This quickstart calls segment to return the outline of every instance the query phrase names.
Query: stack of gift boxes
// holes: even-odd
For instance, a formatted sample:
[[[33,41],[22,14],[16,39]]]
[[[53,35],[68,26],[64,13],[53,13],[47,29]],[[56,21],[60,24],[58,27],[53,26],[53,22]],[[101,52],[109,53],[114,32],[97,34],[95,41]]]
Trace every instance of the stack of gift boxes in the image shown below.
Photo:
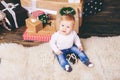
[[[4,13],[5,13],[6,17],[5,18],[6,22],[8,23],[10,27],[8,27],[12,30],[13,30],[20,27],[25,25],[25,19],[28,18],[28,11],[21,6],[20,0],[0,0],[0,11]]]
[[[52,20],[46,19],[46,16],[45,18],[43,17],[47,15],[42,11],[40,10],[35,10],[37,11],[33,11],[30,16],[30,17],[25,20],[26,22],[26,26],[27,28],[23,35],[23,39],[26,40],[33,41],[48,42],[50,39],[52,34],[56,31],[55,24],[55,20]],[[42,15],[42,19],[41,17]]]
[[[23,39],[26,40],[36,41],[47,42],[50,40],[52,34],[56,31],[55,24],[55,20],[48,20],[44,11],[36,10],[37,11],[32,11],[31,15],[30,15],[28,10],[21,6],[21,0],[0,0],[0,12],[5,13],[6,17],[5,18],[6,22],[4,23],[7,23],[9,26],[10,30],[14,30],[13,31],[18,28],[22,26],[25,26],[26,24],[26,28],[27,28],[23,34]]]
[[[55,17],[54,21],[50,20],[48,20],[48,22],[50,21],[51,25],[49,25],[45,26],[44,24],[46,24],[46,22],[41,22],[43,23],[43,26],[41,25],[41,28],[40,26],[38,31],[36,31],[37,26],[35,26],[34,20],[31,21],[34,21],[30,23],[34,24],[34,27],[32,27],[34,32],[35,33],[31,33],[31,31],[32,30],[28,29],[30,26],[27,26],[27,29],[25,32],[23,36],[24,40],[33,40],[42,41],[46,42],[44,41],[49,41],[51,36],[51,34],[53,34],[56,30],[57,29],[58,29],[60,17],[61,15],[59,14],[59,10],[64,7],[73,7],[75,9],[76,13],[74,16],[75,16],[75,28],[74,28],[77,33],[79,32],[79,27],[81,26],[82,22],[82,12],[83,6],[82,8],[83,2],[83,0],[49,0],[51,1],[47,0],[21,0],[22,6],[28,10],[29,10],[30,13],[33,13],[34,10],[43,10],[48,13],[56,15],[55,16]],[[44,20],[43,21],[45,20],[41,19],[40,18],[39,16],[39,20]],[[28,25],[28,23],[26,20],[26,25]],[[56,21],[56,25],[55,22],[55,20]],[[38,23],[42,24],[40,22]],[[37,14],[39,13],[34,13]],[[54,25],[55,24],[55,27]]]
[[[76,11],[75,19],[76,21],[75,30],[78,34],[79,30],[79,26],[81,25],[82,18],[79,14],[83,13],[82,12],[82,6],[82,2],[80,2],[82,0],[69,0],[73,2],[70,2],[66,0],[65,1],[63,0],[57,0],[62,2],[60,3],[55,0],[48,1],[46,0],[46,4],[44,1],[38,0],[0,0],[0,11],[4,12],[6,15],[6,20],[9,24],[11,29],[15,29],[21,27],[19,26],[23,26],[26,25],[26,29],[24,33],[23,34],[23,39],[26,40],[35,41],[48,42],[50,40],[51,36],[55,31],[56,33],[57,26],[59,26],[59,20],[61,15],[60,15],[58,11],[63,7],[67,7],[69,6],[74,7],[74,8]],[[53,9],[52,13],[54,13],[54,9],[56,13],[54,14],[56,15],[54,20],[50,18],[46,17],[46,13],[45,13],[46,11],[45,12],[40,10],[40,9],[38,11],[38,8],[41,8],[41,7],[47,9],[48,9],[47,11],[50,13],[52,12],[50,11],[49,10],[49,9],[51,10]],[[27,5],[26,2],[31,3],[30,6],[30,8],[26,7],[25,7]],[[24,5],[20,3],[24,3],[26,5],[24,6],[22,6]],[[52,4],[54,3],[54,2],[55,1],[54,7]],[[48,3],[50,4],[48,7]],[[31,13],[31,15],[28,14]],[[43,2],[44,4],[41,3]],[[32,10],[37,10],[35,11]],[[80,5],[79,3],[80,3],[81,3]],[[78,2],[75,2],[76,1]]]

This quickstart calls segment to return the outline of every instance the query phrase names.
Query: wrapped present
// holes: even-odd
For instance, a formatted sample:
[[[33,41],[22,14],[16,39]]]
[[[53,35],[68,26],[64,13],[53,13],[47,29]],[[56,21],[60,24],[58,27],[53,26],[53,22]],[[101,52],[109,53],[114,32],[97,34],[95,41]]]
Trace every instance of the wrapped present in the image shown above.
[[[43,34],[45,35],[41,34],[30,34],[26,31],[28,30],[26,30],[23,35],[23,40],[36,41],[45,42],[49,42],[49,41],[51,38],[51,34]]]
[[[57,10],[61,7],[63,7],[67,5],[68,6],[76,7],[77,8],[81,10],[82,10],[82,8],[83,0],[21,0],[21,3],[23,7],[29,10],[29,12],[31,12],[38,9],[44,10],[46,12],[50,14],[57,14]],[[48,5],[49,3],[49,7]]]
[[[48,25],[53,26],[51,27],[56,27],[56,20],[48,20]]]
[[[60,7],[68,6],[75,7],[81,10],[82,8],[83,0],[70,0],[72,1],[68,0],[36,0],[36,6],[37,8],[41,8],[46,9],[53,10],[57,11]],[[48,5],[49,3],[49,7]]]
[[[25,25],[25,19],[28,18],[28,11],[22,7],[21,8],[20,0],[4,0],[0,1],[0,10],[4,12],[6,15],[6,17],[10,24],[12,29],[15,29],[20,27],[21,26]]]
[[[28,33],[35,34],[33,33],[38,33],[43,27],[42,21],[39,20],[35,18],[31,17],[29,18],[28,18],[24,21],[26,21],[26,26],[28,30],[27,29]]]
[[[30,34],[28,33],[28,29],[24,32],[23,36],[23,40],[36,41],[45,42],[49,42],[49,40],[50,40],[53,33],[56,32],[56,27],[48,26],[47,26],[41,30],[36,34]]]
[[[34,0],[21,0],[21,5],[24,7],[32,7],[32,1]]]
[[[75,27],[74,27],[76,32],[79,33],[79,27],[81,26],[82,22],[82,14],[83,4],[83,0],[73,0],[76,1],[76,2],[71,3],[65,0],[49,0],[51,1],[45,0],[37,0],[36,5],[37,8],[44,8],[45,9],[57,11],[56,15],[56,19],[57,25],[56,23],[57,26],[56,27],[60,26],[59,25],[59,21],[60,17],[59,10],[64,7],[70,7],[74,8],[76,12],[75,17]],[[49,7],[48,5],[49,3]]]
[[[38,16],[43,15],[41,14],[45,14],[45,12],[40,10],[35,10],[37,11],[33,11],[32,14],[33,17],[38,18]]]
[[[75,30],[78,34],[79,30],[80,25],[81,27],[82,22],[82,18],[83,4],[83,0],[68,0],[70,1],[66,0],[21,0],[23,4],[22,5],[26,7],[25,1],[28,5],[29,3],[29,7],[31,7],[30,10],[32,7],[32,10],[36,9],[40,9],[41,10],[42,9],[45,13],[52,14],[56,15],[55,18],[59,24],[58,18],[61,17],[57,14],[59,14],[58,11],[59,10],[63,7],[73,7],[77,12],[78,13],[74,16],[76,17],[75,20],[76,18],[75,22],[76,20],[76,25]],[[49,7],[48,5],[49,3]],[[58,27],[57,25],[56,27]]]

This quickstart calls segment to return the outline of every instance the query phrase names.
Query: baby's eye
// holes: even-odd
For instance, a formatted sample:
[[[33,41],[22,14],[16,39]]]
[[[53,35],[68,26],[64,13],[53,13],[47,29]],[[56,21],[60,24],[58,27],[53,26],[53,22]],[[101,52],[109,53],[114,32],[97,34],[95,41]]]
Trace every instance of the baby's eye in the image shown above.
[[[70,28],[68,25],[67,28]]]
[[[64,27],[64,25],[61,26]]]

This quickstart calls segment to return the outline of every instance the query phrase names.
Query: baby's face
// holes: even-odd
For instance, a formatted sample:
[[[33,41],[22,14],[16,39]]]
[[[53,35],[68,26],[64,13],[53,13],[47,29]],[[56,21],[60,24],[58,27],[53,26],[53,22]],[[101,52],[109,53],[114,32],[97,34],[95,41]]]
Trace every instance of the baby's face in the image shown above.
[[[59,29],[60,33],[64,35],[68,35],[73,29],[74,23],[73,21],[64,21],[66,20],[60,22],[60,24]]]

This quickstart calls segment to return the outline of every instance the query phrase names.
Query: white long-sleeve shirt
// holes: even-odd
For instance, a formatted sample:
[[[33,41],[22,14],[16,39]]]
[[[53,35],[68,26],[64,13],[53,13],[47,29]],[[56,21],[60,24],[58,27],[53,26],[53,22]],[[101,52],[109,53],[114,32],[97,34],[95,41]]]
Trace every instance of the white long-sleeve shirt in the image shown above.
[[[61,50],[71,48],[73,45],[74,44],[79,47],[81,46],[80,39],[76,32],[74,31],[73,31],[68,35],[63,35],[58,32],[54,33],[51,37],[50,44],[51,47],[54,52],[58,52],[58,50]]]

